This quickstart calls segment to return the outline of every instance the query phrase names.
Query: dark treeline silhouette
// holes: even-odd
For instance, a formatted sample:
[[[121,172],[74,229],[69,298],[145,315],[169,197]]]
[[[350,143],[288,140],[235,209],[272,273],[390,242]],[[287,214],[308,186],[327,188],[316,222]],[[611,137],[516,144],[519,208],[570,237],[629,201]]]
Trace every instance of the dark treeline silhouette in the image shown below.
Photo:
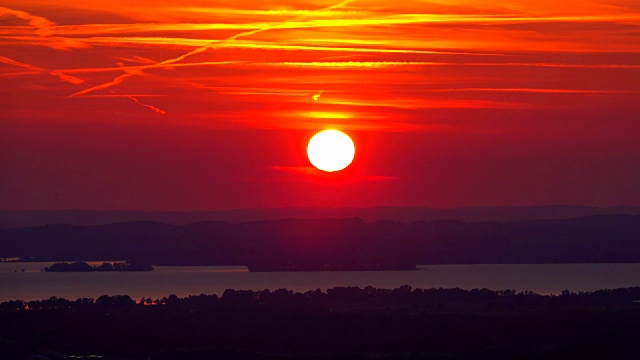
[[[567,263],[640,262],[640,216],[624,215],[609,215],[560,220],[534,220],[519,222],[476,222],[442,221],[418,222],[407,224],[390,221],[365,222],[359,219],[274,220],[234,224],[223,222],[200,222],[181,226],[150,222],[120,223],[98,226],[51,225],[27,228],[0,229],[0,257],[19,257],[23,259],[50,261],[98,260],[120,258],[157,265],[245,265],[264,270],[323,270],[340,269],[351,270],[385,268],[407,268],[417,264],[475,263]]]
[[[640,287],[575,293],[566,291],[556,296],[543,296],[531,292],[450,289],[414,289],[403,286],[395,289],[345,287],[297,293],[283,289],[272,291],[227,290],[221,295],[201,295],[182,298],[173,295],[160,299],[140,299],[136,301],[125,295],[102,296],[97,299],[68,300],[57,298],[26,302],[18,300],[0,303],[0,323],[11,325],[0,327],[0,359],[21,359],[42,351],[79,355],[98,354],[113,359],[456,359],[614,358],[619,359],[636,359],[640,353],[640,302]]]
[[[542,295],[529,291],[504,290],[447,288],[417,289],[405,285],[394,289],[382,289],[369,286],[363,288],[357,287],[336,287],[323,291],[319,289],[302,293],[285,289],[256,291],[227,289],[221,296],[201,294],[180,298],[173,294],[161,299],[144,298],[135,301],[126,295],[104,295],[95,300],[91,298],[80,298],[74,301],[56,297],[43,300],[26,301],[16,300],[0,303],[0,311],[56,309],[69,309],[73,310],[97,308],[102,309],[110,309],[133,306],[177,306],[195,309],[202,306],[227,306],[236,307],[257,306],[261,307],[278,306],[289,307],[293,305],[316,307],[328,307],[331,311],[339,309],[387,309],[398,306],[406,308],[429,308],[435,305],[478,303],[488,303],[490,308],[497,304],[511,304],[507,308],[523,307],[530,308],[540,307],[579,306],[596,307],[633,304],[637,302],[640,309],[640,287],[574,292],[564,290],[560,295]]]
[[[92,271],[101,272],[106,272],[141,271],[153,271],[152,265],[129,262],[117,262],[113,263],[105,262],[98,266],[92,266],[85,262],[77,261],[70,263],[55,263],[48,267],[41,269],[45,272],[94,272]]]

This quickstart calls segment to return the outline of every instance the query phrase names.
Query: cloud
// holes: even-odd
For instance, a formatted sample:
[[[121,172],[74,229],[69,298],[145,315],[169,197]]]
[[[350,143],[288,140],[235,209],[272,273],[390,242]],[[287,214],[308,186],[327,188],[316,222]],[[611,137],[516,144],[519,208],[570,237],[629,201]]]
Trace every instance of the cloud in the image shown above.
[[[7,17],[12,16],[27,21],[31,29],[24,34],[28,35],[32,33],[36,35],[35,38],[28,36],[19,36],[23,34],[21,27],[0,27],[0,34],[13,40],[24,41],[42,45],[60,50],[65,50],[73,48],[83,48],[88,46],[82,42],[71,38],[53,36],[57,29],[57,27],[55,23],[43,17],[37,16],[24,11],[11,9],[4,7],[0,7],[0,17]]]
[[[33,15],[23,11],[10,9],[5,7],[0,7],[0,17],[5,16],[13,16],[27,21],[34,29],[34,33],[40,36],[48,36],[52,35],[56,24],[47,19],[42,17]]]
[[[118,63],[119,67],[125,73],[115,78],[112,82],[92,87],[73,94],[67,97],[66,100],[75,96],[80,96],[96,90],[105,89],[118,84],[122,82],[126,78],[138,75],[142,75],[143,73],[141,69],[134,67],[125,67],[122,63]],[[137,104],[146,108],[158,114],[162,115],[166,115],[166,111],[152,105],[147,104],[142,102],[136,97],[132,95],[126,94],[121,95],[131,100]]]
[[[81,86],[63,95],[76,99],[83,96],[124,97],[160,115],[165,111],[139,101],[155,94],[171,104],[171,112],[219,127],[287,128],[308,129],[327,123],[369,131],[441,131],[430,118],[459,111],[486,113],[485,109],[516,111],[551,108],[560,104],[576,108],[585,104],[584,97],[601,97],[627,104],[636,94],[639,13],[637,7],[604,5],[596,1],[566,4],[560,7],[550,1],[536,2],[506,0],[490,3],[480,0],[453,0],[443,4],[419,1],[391,2],[380,0],[344,1],[322,8],[328,2],[287,0],[251,2],[237,2],[186,0],[180,4],[166,0],[150,6],[151,1],[132,4],[126,0],[66,1],[44,5],[16,0],[6,0],[0,14],[7,24],[0,27],[1,62],[29,70],[3,72],[2,77],[13,79],[37,72],[56,76],[63,82]],[[114,101],[90,102],[100,109],[111,111]],[[54,51],[76,47],[78,51]]]
[[[20,62],[14,60],[6,57],[0,56],[0,62],[33,70],[46,73],[58,77],[61,81],[69,83],[75,85],[80,85],[86,82],[85,81],[76,77],[71,76],[63,73],[59,71],[44,68],[33,65]],[[140,105],[153,111],[158,114],[165,115],[166,113],[165,111],[156,107],[142,102],[134,96],[125,94],[121,95],[125,97]],[[125,74],[131,76],[135,74],[135,72],[130,71]]]
[[[353,61],[331,62],[323,61],[325,62],[276,62],[268,63],[265,65],[274,66],[301,67],[308,68],[335,68],[339,69],[352,68],[369,68],[374,69],[413,66],[427,66],[440,65],[443,63],[433,62],[403,61]]]
[[[215,86],[208,86],[190,81],[188,84],[196,88],[209,90],[217,94],[232,95],[267,95],[282,96],[305,97],[311,96],[314,91],[308,90],[274,88],[267,88],[245,87]]]
[[[640,93],[640,90],[636,91],[612,90],[588,89],[578,89],[546,88],[454,88],[450,89],[439,89],[425,90],[432,92],[502,92],[525,93],[557,94],[567,94],[590,95],[613,94],[633,94]]]
[[[125,79],[134,75],[142,75],[142,70],[152,65],[146,65],[141,67],[134,72],[128,72],[115,78],[111,82],[104,83],[71,95],[68,97],[80,96],[96,90],[109,88],[122,83]],[[225,39],[220,43],[225,43],[232,42],[241,37],[244,37],[277,28],[289,22],[304,19],[309,15],[305,14],[293,20],[284,21],[274,25],[267,25],[258,29],[248,31],[233,35]],[[189,57],[202,53],[220,44],[219,42],[211,42],[179,56],[166,60],[160,62],[154,65],[168,65],[178,63]],[[321,10],[328,10],[340,8],[354,0],[345,0],[341,2],[323,9]]]
[[[307,180],[312,180],[315,178],[334,180],[351,183],[366,182],[381,182],[398,180],[398,178],[394,176],[368,175],[354,175],[341,172],[328,173],[317,169],[311,166],[272,166],[271,169],[281,172],[298,175]]]
[[[393,98],[389,96],[381,99],[359,97],[341,98],[331,99],[324,102],[328,104],[362,107],[379,107],[411,110],[424,109],[530,109],[535,107],[531,105],[522,103],[490,100],[462,99],[428,99],[416,97],[410,97],[406,95]],[[424,90],[421,92],[454,92],[477,91],[483,91],[480,89],[435,89],[433,90]],[[487,88],[486,91],[491,91]]]
[[[310,176],[316,176],[320,174],[320,170],[314,167],[310,166],[272,166],[271,168],[278,171],[295,174],[299,175]]]
[[[87,43],[96,45],[100,44],[105,45],[127,44],[150,45],[181,47],[198,47],[194,52],[183,55],[179,58],[167,60],[156,64],[162,66],[169,64],[174,65],[190,56],[198,54],[213,48],[229,48],[250,49],[296,51],[346,52],[353,53],[407,54],[442,55],[465,55],[484,56],[488,55],[492,56],[501,55],[494,53],[487,53],[431,50],[404,48],[378,47],[367,47],[363,46],[359,47],[335,46],[309,45],[292,44],[285,41],[275,42],[261,41],[257,40],[251,41],[242,41],[238,40],[231,42],[224,40],[217,40],[213,41],[205,39],[189,38],[163,37],[93,37],[83,40]]]

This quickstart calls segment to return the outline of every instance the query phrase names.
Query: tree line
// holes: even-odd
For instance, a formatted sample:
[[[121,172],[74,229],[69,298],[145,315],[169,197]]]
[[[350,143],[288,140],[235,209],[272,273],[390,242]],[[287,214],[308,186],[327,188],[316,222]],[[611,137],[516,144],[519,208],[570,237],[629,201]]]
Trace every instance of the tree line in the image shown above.
[[[295,292],[285,289],[256,291],[227,289],[219,296],[215,294],[192,295],[180,298],[174,294],[159,299],[143,298],[135,300],[127,295],[103,295],[97,298],[79,298],[75,300],[53,297],[48,299],[27,301],[13,300],[0,303],[0,311],[43,310],[88,310],[141,309],[147,306],[173,308],[192,308],[216,306],[223,307],[267,307],[272,306],[317,308],[319,305],[332,310],[345,309],[385,309],[402,307],[412,309],[438,307],[443,310],[447,305],[484,303],[488,308],[543,307],[576,306],[595,307],[640,304],[640,287],[624,288],[574,292],[566,290],[556,295],[542,295],[529,291],[447,288],[420,289],[405,285],[394,289],[386,289],[371,287],[340,287],[330,288],[325,291],[319,289],[305,292]]]
[[[169,296],[159,299],[133,299],[125,295],[106,295],[93,299],[70,300],[57,298],[34,301],[8,301],[0,304],[0,329],[0,359],[27,359],[33,354],[45,355],[52,359],[67,359],[96,354],[108,359],[152,360],[177,359],[285,360],[410,359],[535,359],[598,358],[637,359],[640,354],[640,302],[640,287],[588,292],[564,292],[555,296],[508,290],[496,291],[484,289],[419,289],[404,286],[394,289],[343,287],[301,293],[282,289],[270,291],[228,290],[221,295]]]

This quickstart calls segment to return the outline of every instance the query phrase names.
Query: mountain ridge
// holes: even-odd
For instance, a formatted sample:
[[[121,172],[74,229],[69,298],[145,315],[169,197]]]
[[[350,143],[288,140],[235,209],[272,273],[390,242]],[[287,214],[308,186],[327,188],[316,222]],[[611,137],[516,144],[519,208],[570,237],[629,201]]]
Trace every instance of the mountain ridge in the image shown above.
[[[96,210],[74,209],[50,210],[0,210],[0,228],[30,227],[50,224],[95,225],[103,225],[113,223],[145,221],[152,221],[178,225],[182,225],[204,221],[222,221],[236,223],[265,220],[272,220],[293,218],[300,219],[343,218],[360,218],[365,221],[390,220],[405,223],[418,221],[455,220],[470,222],[495,221],[499,222],[541,219],[567,219],[595,215],[610,215],[619,214],[640,215],[640,206],[597,207],[572,205],[536,205],[532,206],[481,206],[450,208],[416,207],[412,206],[384,206],[364,208],[349,207],[333,208],[288,207],[284,208],[256,208],[202,211],[153,211],[131,210]]]
[[[408,224],[392,221],[367,222],[358,218],[334,219],[288,219],[255,221],[237,224],[215,221],[178,225],[154,222],[136,222],[86,226],[62,224],[20,228],[0,229],[0,257],[44,261],[91,261],[109,259],[128,259],[156,265],[244,265],[270,269],[343,269],[382,268],[391,269],[412,264],[535,263],[623,263],[640,262],[640,215],[597,215],[568,219],[543,219],[514,222],[467,222],[452,220],[419,221]]]

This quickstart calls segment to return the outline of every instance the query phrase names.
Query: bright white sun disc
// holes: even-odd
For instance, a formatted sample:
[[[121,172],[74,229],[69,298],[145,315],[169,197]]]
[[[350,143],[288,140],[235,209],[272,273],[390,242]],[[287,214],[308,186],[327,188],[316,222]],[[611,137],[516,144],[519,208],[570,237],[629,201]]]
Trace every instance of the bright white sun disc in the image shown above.
[[[313,165],[320,170],[331,172],[339,171],[347,167],[353,161],[355,154],[355,147],[353,142],[349,136],[338,130],[324,130],[314,135],[309,142],[307,149],[308,158]]]

